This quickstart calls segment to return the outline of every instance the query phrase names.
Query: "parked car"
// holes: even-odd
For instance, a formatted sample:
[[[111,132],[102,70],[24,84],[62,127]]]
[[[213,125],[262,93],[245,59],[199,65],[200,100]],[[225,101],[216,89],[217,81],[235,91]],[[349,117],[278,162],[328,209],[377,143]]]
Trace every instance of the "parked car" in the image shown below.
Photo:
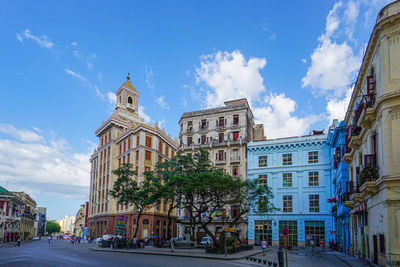
[[[209,247],[213,245],[213,241],[211,237],[203,237],[200,243],[200,246],[203,247]]]
[[[40,237],[38,236],[36,236],[32,239],[35,240],[40,240]]]

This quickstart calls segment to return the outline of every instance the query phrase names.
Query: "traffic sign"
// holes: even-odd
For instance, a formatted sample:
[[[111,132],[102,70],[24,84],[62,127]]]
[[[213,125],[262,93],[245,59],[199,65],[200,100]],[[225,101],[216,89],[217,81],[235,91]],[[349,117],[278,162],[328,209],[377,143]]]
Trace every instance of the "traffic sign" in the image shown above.
[[[284,226],[286,227],[283,227],[283,232],[282,230],[283,235],[287,237],[289,235],[289,231],[288,227]]]
[[[237,232],[237,229],[235,228],[224,227],[223,230],[229,232]]]

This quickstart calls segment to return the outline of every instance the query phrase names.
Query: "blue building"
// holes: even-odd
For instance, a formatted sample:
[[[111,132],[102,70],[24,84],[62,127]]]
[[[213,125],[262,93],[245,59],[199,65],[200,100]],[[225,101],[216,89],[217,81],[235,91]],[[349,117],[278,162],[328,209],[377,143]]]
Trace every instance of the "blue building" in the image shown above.
[[[348,168],[348,164],[342,161],[343,156],[346,152],[346,134],[347,129],[344,121],[340,122],[334,120],[328,135],[328,143],[331,148],[331,164],[333,183],[333,187],[334,197],[331,202],[336,203],[332,209],[335,221],[336,235],[336,240],[339,251],[348,252],[351,247],[350,220],[349,213],[350,212],[348,208],[344,206],[344,202],[350,198],[348,194],[350,187]]]
[[[326,201],[332,197],[332,184],[330,160],[330,147],[327,142],[327,135],[319,131],[312,131],[311,135],[276,139],[248,143],[248,179],[260,179],[262,183],[267,185],[271,188],[274,197],[272,201],[279,211],[273,214],[255,214],[250,212],[248,216],[248,242],[259,242],[265,238],[270,245],[277,246],[283,242],[282,230],[284,226],[289,227],[288,246],[309,246],[312,238],[317,246],[322,238],[326,241],[334,239],[334,224],[331,209],[332,204]]]

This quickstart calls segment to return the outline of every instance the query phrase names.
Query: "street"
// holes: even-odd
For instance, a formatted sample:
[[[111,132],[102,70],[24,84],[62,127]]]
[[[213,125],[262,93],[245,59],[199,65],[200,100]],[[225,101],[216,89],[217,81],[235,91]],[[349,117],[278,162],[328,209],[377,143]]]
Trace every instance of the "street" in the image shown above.
[[[15,247],[10,244],[0,248],[0,265],[5,266],[155,266],[194,267],[219,266],[223,267],[227,266],[231,267],[244,266],[268,266],[261,263],[244,260],[233,260],[227,261],[201,258],[197,258],[170,256],[148,255],[129,253],[107,252],[100,252],[88,250],[95,244],[71,244],[64,240],[52,240],[50,244],[45,240],[24,243],[19,247]],[[344,256],[339,253],[331,251],[322,252],[319,250],[301,249],[288,252],[289,266],[322,266],[326,267],[343,266],[367,266],[367,264],[350,256]],[[266,256],[257,256],[255,257],[269,260],[267,261],[277,262],[276,251],[277,250],[273,249],[267,252]]]

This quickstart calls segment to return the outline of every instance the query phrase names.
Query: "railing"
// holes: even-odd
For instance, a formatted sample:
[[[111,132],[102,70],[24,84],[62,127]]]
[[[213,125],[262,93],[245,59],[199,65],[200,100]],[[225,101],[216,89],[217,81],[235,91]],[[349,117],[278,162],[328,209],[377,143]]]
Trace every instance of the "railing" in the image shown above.
[[[362,129],[362,128],[356,125],[352,125],[354,126],[351,126],[351,134],[352,138],[354,136],[358,136],[360,133]]]
[[[377,165],[376,162],[376,154],[367,154],[369,155],[365,155],[364,158],[364,162],[366,166],[368,165],[372,166],[376,166]]]
[[[365,166],[362,171],[358,174],[357,181],[358,186],[361,187],[365,182],[374,181],[378,179],[379,177],[379,168],[375,165],[371,165],[369,164]]]
[[[366,108],[370,108],[374,106],[375,102],[375,94],[369,94],[365,95],[365,102]]]
[[[355,111],[355,124],[357,124],[361,114],[364,109],[364,103],[362,100],[361,104],[360,102],[356,110]]]

